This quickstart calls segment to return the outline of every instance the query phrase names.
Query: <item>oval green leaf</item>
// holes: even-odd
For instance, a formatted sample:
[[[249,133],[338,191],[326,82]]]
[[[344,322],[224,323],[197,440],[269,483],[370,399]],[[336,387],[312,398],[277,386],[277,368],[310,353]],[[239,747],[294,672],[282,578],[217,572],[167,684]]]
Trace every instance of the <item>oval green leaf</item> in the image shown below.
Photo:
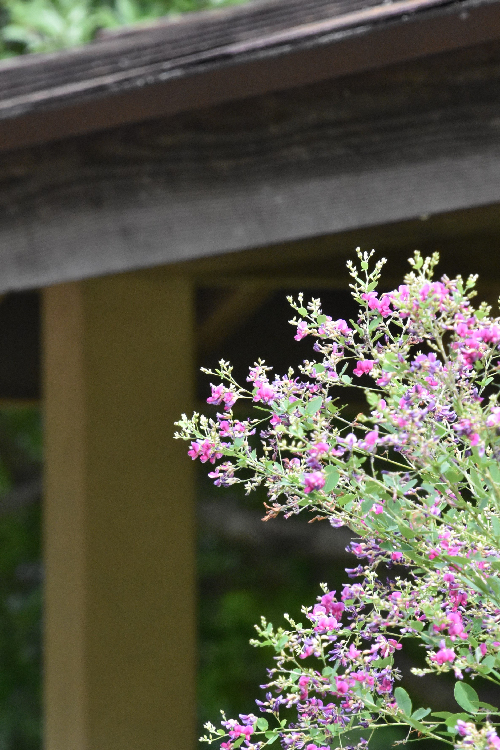
[[[407,716],[411,716],[412,708],[412,703],[410,698],[408,694],[405,689],[401,687],[397,687],[394,692],[394,695],[398,706],[403,713]]]

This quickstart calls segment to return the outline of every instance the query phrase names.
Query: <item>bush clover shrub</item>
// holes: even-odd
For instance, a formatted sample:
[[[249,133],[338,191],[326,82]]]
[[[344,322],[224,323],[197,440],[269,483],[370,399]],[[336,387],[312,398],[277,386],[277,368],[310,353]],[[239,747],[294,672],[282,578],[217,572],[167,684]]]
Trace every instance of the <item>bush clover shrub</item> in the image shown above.
[[[417,251],[402,285],[388,293],[377,292],[384,260],[372,265],[372,254],[358,252],[359,267],[350,262],[352,294],[360,309],[356,320],[334,320],[322,311],[319,300],[290,299],[297,341],[310,336],[316,357],[279,377],[261,360],[250,369],[246,387],[236,383],[228,362],[207,373],[218,378],[207,401],[220,409],[213,420],[202,415],[182,416],[176,437],[190,441],[189,456],[207,464],[209,475],[221,488],[242,482],[248,493],[263,484],[268,495],[265,520],[308,512],[336,527],[347,526],[356,536],[350,547],[357,560],[340,592],[324,585],[315,605],[303,607],[304,623],[284,614],[287,626],[275,628],[262,619],[253,645],[273,647],[275,655],[256,713],[223,720],[219,729],[209,722],[204,742],[220,742],[222,750],[260,750],[278,740],[284,750],[326,750],[330,747],[368,748],[370,740],[384,725],[404,726],[408,734],[403,743],[419,738],[434,740],[434,746],[481,750],[500,749],[499,708],[481,700],[473,684],[476,678],[500,686],[500,333],[500,319],[492,317],[488,304],[473,305],[476,277],[433,280],[438,255],[424,259]],[[414,710],[397,662],[409,639],[422,644],[426,666],[411,669],[417,675],[452,673],[457,712],[436,712],[431,705]],[[243,399],[251,402],[252,417],[235,417],[234,405]],[[368,406],[352,419],[347,405],[363,396]]]

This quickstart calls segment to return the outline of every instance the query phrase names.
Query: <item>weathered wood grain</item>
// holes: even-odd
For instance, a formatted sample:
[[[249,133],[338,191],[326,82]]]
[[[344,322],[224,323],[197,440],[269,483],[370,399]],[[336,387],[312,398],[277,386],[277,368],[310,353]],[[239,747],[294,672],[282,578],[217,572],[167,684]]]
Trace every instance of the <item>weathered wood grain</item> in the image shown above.
[[[369,73],[260,97],[0,156],[0,289],[25,288],[120,271],[148,267],[276,244],[277,265],[289,263],[285,243],[322,235],[346,233],[500,202],[500,42]],[[423,239],[427,238],[429,224],[421,221]]]
[[[203,107],[294,87],[472,45],[500,39],[500,0],[394,0],[390,3],[371,0],[260,0],[242,6],[208,13],[189,14],[174,22],[168,21],[106,37],[102,42],[51,55],[33,55],[8,61],[0,66],[0,150],[6,150]]]
[[[78,98],[91,91],[96,95],[130,86],[141,87],[171,75],[176,76],[211,62],[223,62],[252,51],[261,52],[263,48],[291,42],[300,43],[304,39],[340,28],[376,21],[377,17],[358,15],[362,11],[378,6],[378,15],[383,19],[447,4],[449,0],[399,0],[382,7],[378,0],[262,0],[246,5],[215,11],[190,14],[120,33],[108,34],[99,42],[63,52],[46,55],[33,55],[4,62],[0,67],[0,117],[12,116],[26,109],[34,109],[48,103],[48,99]],[[340,17],[348,18],[342,23]]]

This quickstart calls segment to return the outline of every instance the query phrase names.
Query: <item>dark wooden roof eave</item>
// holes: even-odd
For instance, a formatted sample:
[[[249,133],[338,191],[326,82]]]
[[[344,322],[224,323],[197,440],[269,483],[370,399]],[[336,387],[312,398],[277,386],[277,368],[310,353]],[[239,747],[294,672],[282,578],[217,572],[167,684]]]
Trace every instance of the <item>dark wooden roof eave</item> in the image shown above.
[[[84,47],[48,55],[32,55],[8,61],[0,67],[0,150],[9,150],[193,109],[297,86],[500,39],[500,0],[400,0],[382,4],[377,0],[263,0],[246,5],[207,13],[189,14],[176,22],[166,22],[107,35],[100,41]]]

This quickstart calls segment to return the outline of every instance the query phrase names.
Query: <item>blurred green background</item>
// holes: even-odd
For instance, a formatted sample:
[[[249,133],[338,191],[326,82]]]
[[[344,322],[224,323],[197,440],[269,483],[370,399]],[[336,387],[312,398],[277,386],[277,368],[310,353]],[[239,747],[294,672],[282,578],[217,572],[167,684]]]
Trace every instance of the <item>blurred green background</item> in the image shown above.
[[[12,407],[0,408],[0,750],[34,750],[40,748],[41,688],[42,571],[41,554],[41,464],[42,450],[40,409],[36,406]]]

